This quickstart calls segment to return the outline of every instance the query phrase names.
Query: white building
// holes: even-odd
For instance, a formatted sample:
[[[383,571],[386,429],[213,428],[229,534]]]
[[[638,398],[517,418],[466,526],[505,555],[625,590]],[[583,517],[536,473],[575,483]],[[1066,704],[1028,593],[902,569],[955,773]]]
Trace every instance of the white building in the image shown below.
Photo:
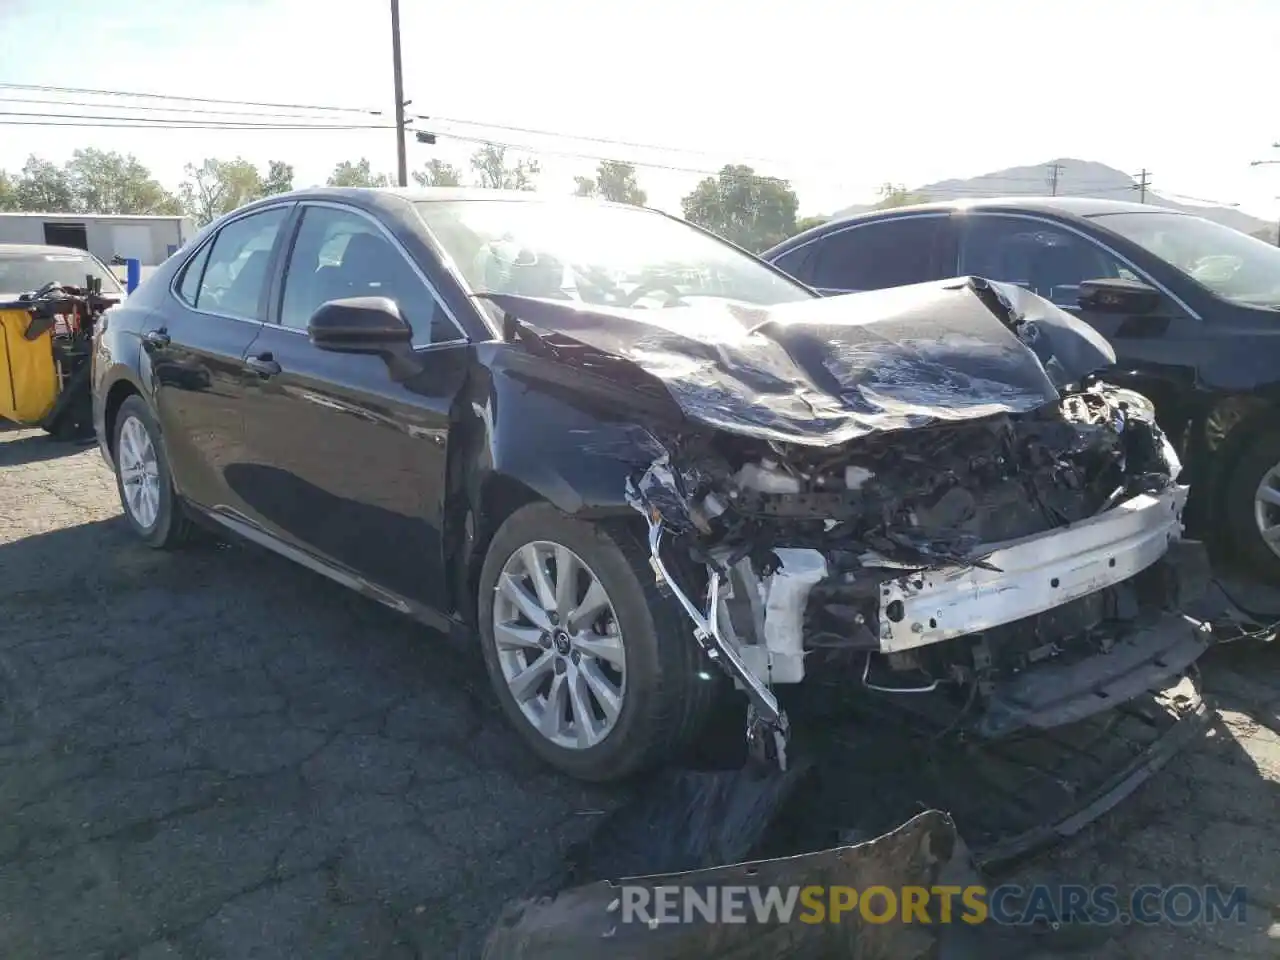
[[[161,215],[116,215],[29,213],[7,213],[0,213],[0,243],[29,243],[73,247],[87,250],[109,265],[115,256],[140,260],[143,267],[159,265],[196,233],[193,221],[189,217]]]

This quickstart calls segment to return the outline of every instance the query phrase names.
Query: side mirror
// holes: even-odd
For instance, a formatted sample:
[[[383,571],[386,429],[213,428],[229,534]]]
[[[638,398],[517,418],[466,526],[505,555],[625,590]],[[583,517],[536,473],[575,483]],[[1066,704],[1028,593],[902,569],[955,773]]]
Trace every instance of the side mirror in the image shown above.
[[[1139,315],[1154,313],[1162,304],[1162,295],[1157,289],[1140,281],[1115,278],[1082,281],[1077,300],[1081,309],[1100,313],[1113,314]]]
[[[309,338],[318,349],[344,353],[384,353],[397,346],[411,342],[412,332],[394,301],[384,297],[359,297],[329,301],[321,305],[312,316],[308,325]]]

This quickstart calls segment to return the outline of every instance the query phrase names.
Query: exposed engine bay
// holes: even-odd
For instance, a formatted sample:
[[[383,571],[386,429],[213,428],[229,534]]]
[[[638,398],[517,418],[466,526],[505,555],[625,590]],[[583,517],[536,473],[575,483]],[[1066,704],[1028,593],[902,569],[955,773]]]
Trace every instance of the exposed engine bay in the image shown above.
[[[1096,376],[1115,359],[1108,345],[1083,323],[1022,289],[970,279],[760,310],[728,308],[702,325],[680,315],[693,311],[580,311],[547,301],[493,296],[510,317],[559,335],[543,341],[575,365],[616,374],[617,357],[639,368],[638,390],[661,385],[683,414],[683,424],[649,427],[660,454],[628,481],[627,499],[648,523],[651,562],[657,579],[685,609],[698,643],[749,697],[747,738],[757,755],[785,766],[788,727],[772,687],[800,682],[819,664],[842,659],[859,664],[862,687],[883,694],[951,693],[974,731],[989,736],[1070,722],[1177,679],[1207,647],[1207,628],[1179,612],[1207,583],[1207,561],[1199,544],[1180,541],[1187,488],[1176,483],[1181,466],[1147,399]]]

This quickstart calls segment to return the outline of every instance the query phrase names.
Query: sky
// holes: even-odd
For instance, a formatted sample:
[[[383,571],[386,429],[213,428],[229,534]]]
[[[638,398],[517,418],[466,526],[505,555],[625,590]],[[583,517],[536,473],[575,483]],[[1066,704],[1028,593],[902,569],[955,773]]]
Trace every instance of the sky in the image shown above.
[[[806,216],[871,201],[886,180],[911,186],[1064,157],[1098,161],[1132,173],[1146,167],[1154,190],[1232,203],[1261,217],[1280,215],[1280,165],[1250,167],[1251,160],[1280,158],[1280,117],[1275,108],[1280,48],[1280,0],[900,0],[890,3],[855,0],[657,0],[608,2],[483,0],[449,3],[400,0],[405,92],[419,128],[501,140],[542,150],[541,189],[565,192],[603,156],[636,162],[651,204],[678,213],[680,198],[707,172],[734,161],[791,181]],[[0,0],[0,82],[139,91],[190,97],[383,109],[384,116],[340,115],[343,122],[388,124],[393,101],[389,0],[337,3],[327,0]],[[31,152],[61,163],[81,145],[135,154],[170,189],[182,181],[184,165],[210,157],[291,162],[298,187],[323,182],[337,162],[368,157],[375,170],[395,172],[395,137],[391,129],[340,131],[65,129],[0,125],[0,169],[17,170]],[[463,167],[475,144],[440,137],[436,146],[408,143],[410,170],[435,157]],[[11,97],[54,97],[0,89],[1,111],[50,111],[46,105],[11,103]],[[552,131],[551,137],[457,123],[461,120]],[[669,149],[643,149],[599,140],[641,143]]]

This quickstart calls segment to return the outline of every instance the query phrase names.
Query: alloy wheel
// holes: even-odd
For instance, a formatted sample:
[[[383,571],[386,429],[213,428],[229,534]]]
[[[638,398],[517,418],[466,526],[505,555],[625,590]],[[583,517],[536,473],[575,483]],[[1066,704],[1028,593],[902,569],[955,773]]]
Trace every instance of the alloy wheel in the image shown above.
[[[1273,553],[1280,557],[1280,463],[1276,463],[1262,478],[1255,493],[1254,514],[1258,530],[1263,540]]]
[[[149,432],[144,424],[136,417],[130,416],[121,427],[117,457],[126,508],[135,522],[145,530],[150,530],[155,524],[159,513],[160,501],[160,483],[157,453]]]
[[[626,661],[623,637],[612,602],[599,578],[579,556],[564,545],[536,540],[515,551],[506,561],[497,584],[493,612],[493,637],[502,673],[512,697],[531,726],[548,741],[567,749],[586,749],[597,745],[611,732],[621,712],[626,691]]]

